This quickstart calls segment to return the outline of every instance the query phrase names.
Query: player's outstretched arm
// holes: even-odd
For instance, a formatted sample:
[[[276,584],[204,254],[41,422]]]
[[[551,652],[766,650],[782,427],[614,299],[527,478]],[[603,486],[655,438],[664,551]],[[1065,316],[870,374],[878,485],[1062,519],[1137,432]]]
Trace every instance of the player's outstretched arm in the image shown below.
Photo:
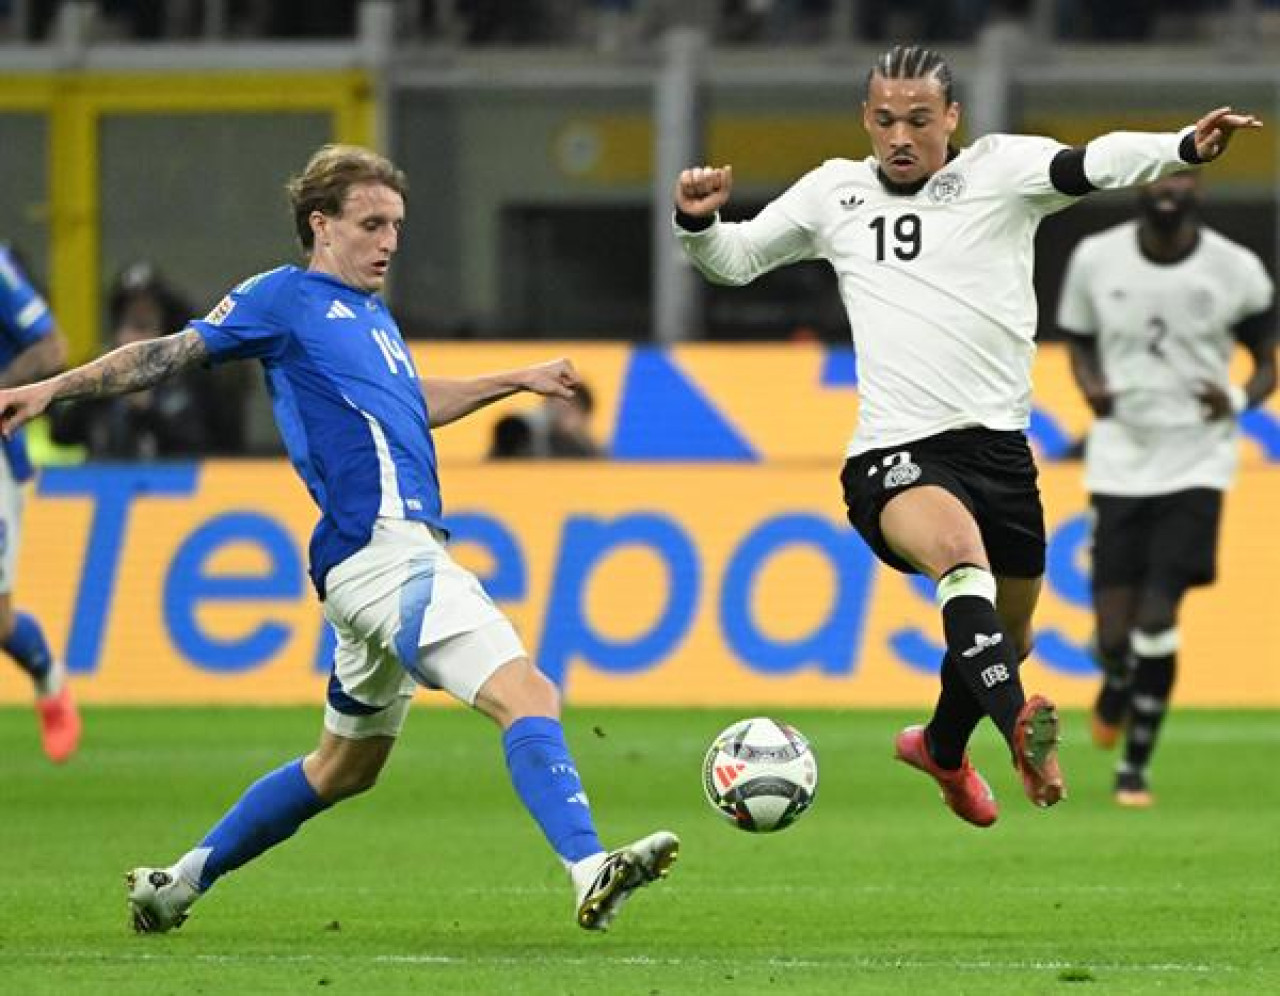
[[[454,422],[489,404],[520,392],[528,392],[543,396],[571,398],[580,380],[571,362],[563,358],[520,369],[465,379],[439,378],[421,378],[421,384],[433,428]]]
[[[89,363],[65,372],[53,378],[10,390],[0,390],[0,432],[7,436],[23,424],[42,413],[52,401],[84,397],[108,397],[148,388],[207,358],[208,354],[203,338],[194,330],[188,329],[180,333],[120,347]]]
[[[1060,150],[1049,165],[1049,178],[1054,190],[1076,198],[1101,189],[1119,189],[1150,183],[1174,172],[1213,161],[1223,155],[1237,131],[1262,128],[1262,122],[1254,116],[1224,106],[1209,112],[1193,125],[1175,133],[1162,133],[1117,131],[1101,135],[1084,146]]]
[[[1196,124],[1192,135],[1197,156],[1201,162],[1209,162],[1221,156],[1226,150],[1233,136],[1237,131],[1259,129],[1263,126],[1261,120],[1252,114],[1237,112],[1230,107],[1220,107],[1204,115]]]

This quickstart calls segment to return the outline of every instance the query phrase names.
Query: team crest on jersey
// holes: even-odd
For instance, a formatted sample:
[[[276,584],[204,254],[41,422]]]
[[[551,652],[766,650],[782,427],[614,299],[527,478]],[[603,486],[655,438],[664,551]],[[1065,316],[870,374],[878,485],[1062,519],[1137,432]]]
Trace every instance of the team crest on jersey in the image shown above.
[[[929,183],[928,192],[930,199],[936,204],[949,204],[959,199],[963,194],[966,188],[966,184],[962,174],[955,172],[947,172],[936,175]]]
[[[1210,289],[1203,287],[1197,287],[1191,291],[1188,301],[1188,311],[1192,317],[1203,320],[1211,317],[1214,312],[1214,295]]]
[[[884,485],[885,489],[904,487],[913,483],[918,480],[922,472],[920,466],[912,462],[895,463],[886,473],[884,479]]]
[[[212,325],[221,325],[234,309],[235,303],[230,296],[224,296],[221,300],[208,314],[203,321]]]

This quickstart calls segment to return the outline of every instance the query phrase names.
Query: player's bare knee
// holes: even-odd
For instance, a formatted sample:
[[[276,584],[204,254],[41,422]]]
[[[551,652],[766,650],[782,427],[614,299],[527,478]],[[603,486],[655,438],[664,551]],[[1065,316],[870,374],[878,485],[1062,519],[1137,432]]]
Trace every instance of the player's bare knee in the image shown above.
[[[558,716],[560,709],[560,696],[557,687],[541,672],[527,662],[522,671],[519,680],[507,701],[507,709],[512,718],[521,718],[527,716]]]
[[[526,658],[518,658],[502,666],[482,687],[476,699],[475,707],[504,728],[517,720],[529,716],[559,717],[560,697],[558,688]]]
[[[980,541],[975,539],[967,530],[947,530],[934,537],[928,555],[928,565],[939,578],[957,566],[968,564],[986,568],[987,558]]]
[[[1171,630],[1176,630],[1178,623],[1176,613],[1170,609],[1163,607],[1145,609],[1140,611],[1135,621],[1134,631],[1150,634],[1159,634]]]
[[[1122,659],[1128,654],[1130,639],[1130,629],[1125,625],[1099,625],[1095,637],[1097,653],[1101,658],[1109,660],[1117,660]]]

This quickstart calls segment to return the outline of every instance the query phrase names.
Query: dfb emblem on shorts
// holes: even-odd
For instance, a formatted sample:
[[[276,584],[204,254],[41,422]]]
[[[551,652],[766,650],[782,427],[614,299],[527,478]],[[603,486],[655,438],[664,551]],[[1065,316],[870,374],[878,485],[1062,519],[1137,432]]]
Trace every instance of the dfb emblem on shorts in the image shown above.
[[[964,193],[966,186],[963,176],[955,172],[947,172],[936,175],[929,184],[928,193],[931,200],[938,204],[949,204],[959,199]]]
[[[920,478],[922,472],[920,466],[912,462],[903,462],[895,464],[886,471],[883,484],[886,489],[904,487],[913,483]]]

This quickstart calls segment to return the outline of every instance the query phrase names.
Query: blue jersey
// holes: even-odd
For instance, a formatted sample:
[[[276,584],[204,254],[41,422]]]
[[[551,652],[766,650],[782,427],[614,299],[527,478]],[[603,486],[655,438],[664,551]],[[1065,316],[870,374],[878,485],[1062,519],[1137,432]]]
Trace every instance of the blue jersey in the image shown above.
[[[428,413],[417,374],[394,319],[379,296],[359,291],[328,275],[286,265],[240,283],[205,319],[190,323],[202,337],[214,362],[253,357],[263,363],[277,423],[291,460],[322,514],[310,544],[310,575],[322,599],[327,571],[369,543],[376,518],[412,519],[443,529],[441,498]]]
[[[7,247],[0,245],[0,370],[7,368],[18,354],[54,330],[54,321],[46,303],[20,270]],[[14,480],[25,481],[33,475],[25,445],[25,437],[21,431],[3,443]]]

